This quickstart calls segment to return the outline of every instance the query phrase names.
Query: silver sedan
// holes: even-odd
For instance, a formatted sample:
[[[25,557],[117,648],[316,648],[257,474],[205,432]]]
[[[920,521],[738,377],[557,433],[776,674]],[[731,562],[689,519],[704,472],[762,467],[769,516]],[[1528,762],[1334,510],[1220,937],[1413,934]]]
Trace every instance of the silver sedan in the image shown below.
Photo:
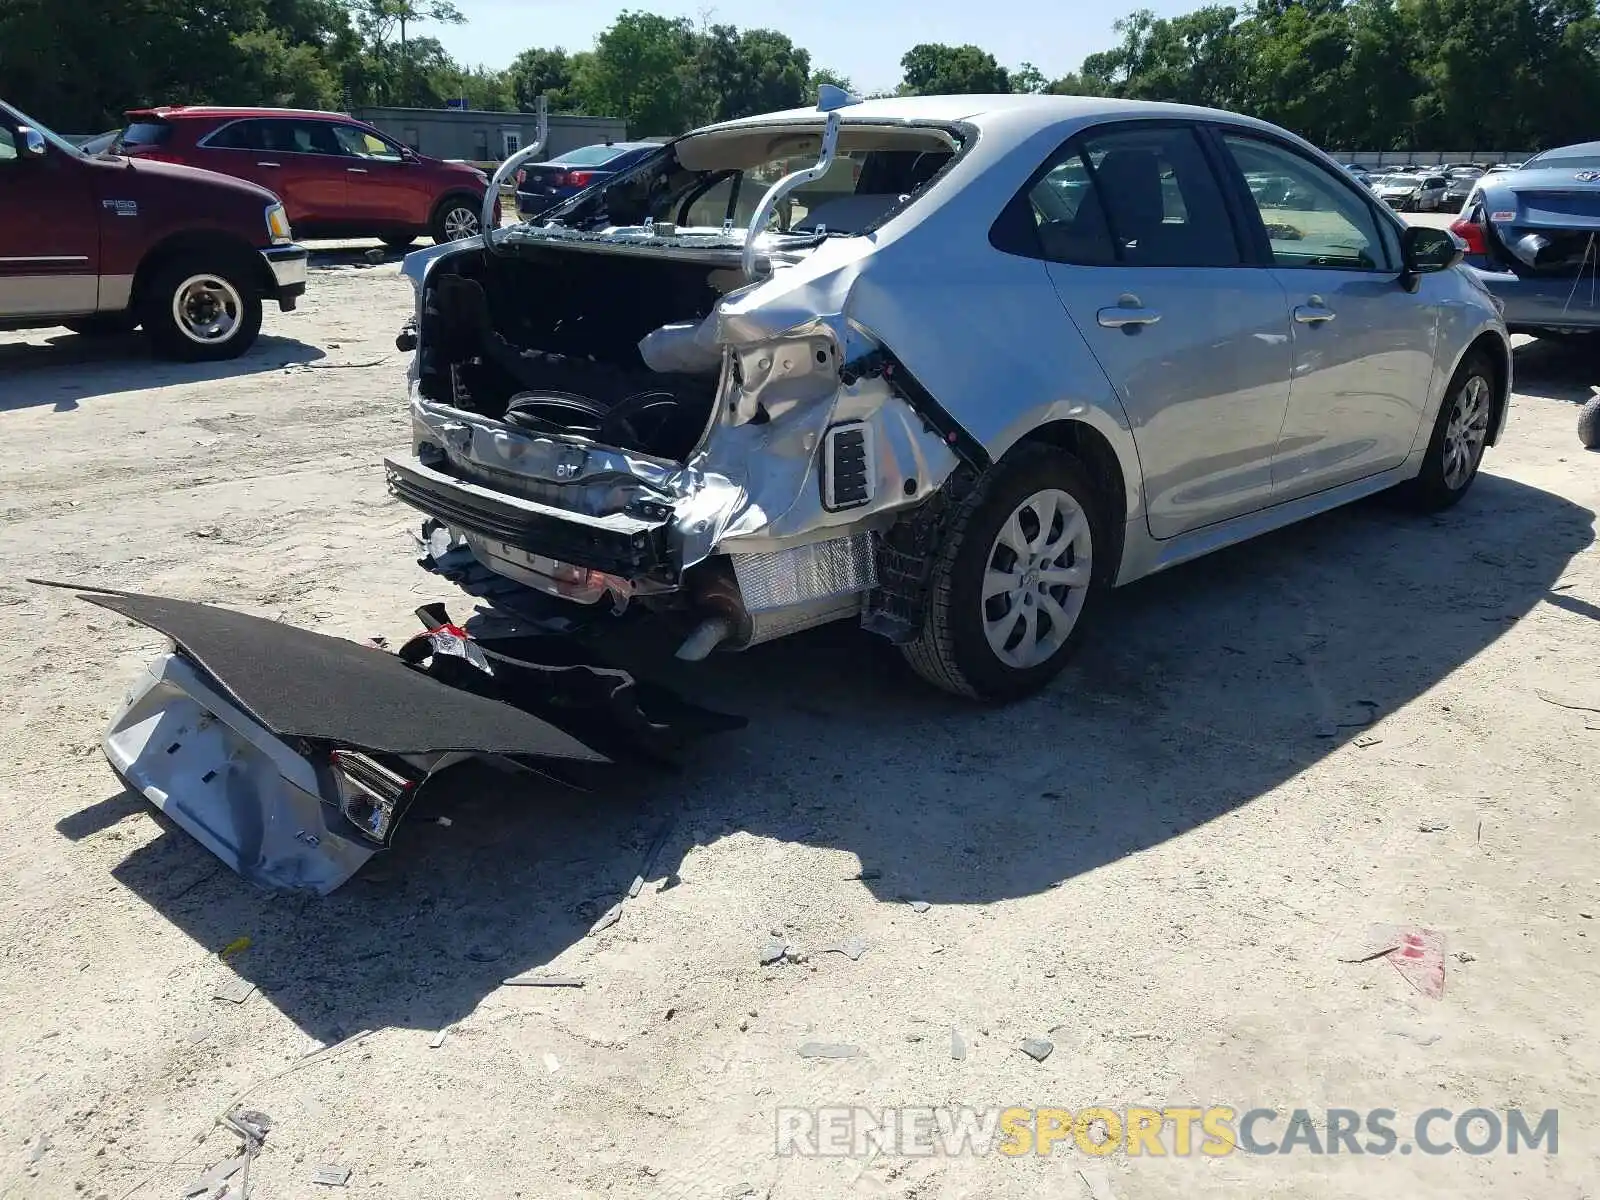
[[[683,630],[682,658],[749,646],[828,621],[851,619],[898,643],[914,670],[940,688],[984,700],[1016,697],[1045,685],[1092,632],[1111,588],[1389,488],[1426,510],[1460,501],[1504,425],[1512,365],[1506,331],[1492,298],[1459,267],[1459,246],[1446,231],[1408,227],[1336,162],[1284,129],[1228,112],[1095,98],[1025,96],[900,98],[860,102],[831,93],[816,108],[758,116],[691,132],[636,169],[495,240],[413,255],[412,449],[387,461],[390,490],[426,515],[431,558],[454,579],[492,578],[575,622],[602,626],[625,606]]]

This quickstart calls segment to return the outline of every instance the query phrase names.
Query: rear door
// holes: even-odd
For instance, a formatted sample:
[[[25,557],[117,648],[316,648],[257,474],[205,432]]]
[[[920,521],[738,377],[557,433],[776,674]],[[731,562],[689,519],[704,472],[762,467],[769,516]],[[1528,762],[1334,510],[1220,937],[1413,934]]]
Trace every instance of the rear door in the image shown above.
[[[341,146],[329,122],[308,118],[263,118],[259,123],[264,149],[259,162],[277,184],[266,184],[284,202],[291,224],[317,225],[338,224],[347,220],[348,168],[355,163]]]
[[[264,121],[257,119],[240,119],[223,125],[201,138],[197,143],[193,165],[257,183],[283,198],[281,188],[283,181],[282,161],[268,152]],[[295,216],[293,209],[288,209],[291,222]]]
[[[1272,460],[1285,412],[1292,363],[1286,297],[1271,273],[1248,268],[1215,171],[1196,127],[1188,122],[1131,122],[1093,128],[1068,144],[1034,187],[1031,198],[1039,237],[1058,296],[1118,392],[1130,419],[1145,479],[1147,518],[1152,535],[1165,539],[1267,506],[1272,493]]]
[[[1293,146],[1252,132],[1224,129],[1217,135],[1229,159],[1238,167],[1238,194],[1253,196],[1251,232],[1258,256],[1287,295],[1294,350],[1293,380],[1273,466],[1274,502],[1288,500],[1396,467],[1408,456],[1421,423],[1432,373],[1437,313],[1427,276],[1414,294],[1401,286],[1398,238],[1391,223],[1375,211],[1364,190]],[[1281,178],[1282,187],[1260,191],[1246,188],[1243,181],[1255,174]],[[1269,193],[1288,197],[1280,206],[1261,199]]]
[[[330,123],[333,133],[341,147],[352,160],[345,165],[347,179],[346,208],[349,220],[381,227],[421,228],[428,224],[432,199],[429,173],[416,161],[405,157],[399,145],[364,127],[347,123]]]
[[[47,142],[43,157],[30,154],[21,124],[0,109],[0,318],[91,313],[97,308],[100,210],[86,164],[62,146]]]

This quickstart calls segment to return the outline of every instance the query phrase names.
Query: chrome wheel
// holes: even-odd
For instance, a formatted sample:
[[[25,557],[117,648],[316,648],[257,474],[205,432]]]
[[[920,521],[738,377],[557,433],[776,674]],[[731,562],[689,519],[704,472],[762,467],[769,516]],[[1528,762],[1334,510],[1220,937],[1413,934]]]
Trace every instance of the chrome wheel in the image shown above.
[[[477,236],[481,229],[479,214],[468,207],[459,205],[448,209],[443,216],[442,224],[447,240],[454,241]]]
[[[1027,670],[1050,660],[1068,638],[1084,606],[1092,578],[1092,534],[1087,515],[1072,496],[1057,488],[1035,492],[1018,506],[1000,528],[987,557],[981,597],[983,629],[993,653],[1009,667]]]
[[[173,293],[172,316],[177,329],[192,342],[207,346],[215,346],[229,341],[239,329],[244,303],[235,285],[215,274],[197,274],[182,281]]]
[[[1488,380],[1483,375],[1471,375],[1455,395],[1444,436],[1442,474],[1445,485],[1452,490],[1463,488],[1477,468],[1486,443],[1491,407],[1491,390]]]

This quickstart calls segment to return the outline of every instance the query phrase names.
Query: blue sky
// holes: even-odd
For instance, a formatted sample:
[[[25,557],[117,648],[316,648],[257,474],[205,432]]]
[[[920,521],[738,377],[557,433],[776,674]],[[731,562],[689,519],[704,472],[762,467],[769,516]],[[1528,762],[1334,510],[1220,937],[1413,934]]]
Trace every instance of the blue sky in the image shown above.
[[[1200,6],[1205,0],[853,0],[812,0],[780,7],[758,0],[636,0],[630,5],[601,0],[456,0],[469,22],[458,28],[425,27],[419,31],[439,36],[452,55],[468,63],[502,67],[529,45],[563,46],[570,51],[590,48],[595,37],[626,8],[738,25],[777,27],[810,52],[813,64],[844,72],[861,91],[891,88],[900,81],[899,57],[916,42],[974,43],[990,51],[1009,68],[1027,59],[1051,77],[1076,69],[1085,55],[1113,44],[1112,21],[1140,7],[1173,16]]]

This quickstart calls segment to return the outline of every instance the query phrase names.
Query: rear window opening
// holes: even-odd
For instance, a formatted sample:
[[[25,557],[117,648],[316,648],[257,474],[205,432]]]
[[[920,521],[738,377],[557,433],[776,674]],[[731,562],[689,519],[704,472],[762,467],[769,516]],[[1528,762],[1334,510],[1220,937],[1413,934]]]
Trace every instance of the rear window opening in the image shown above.
[[[162,120],[146,120],[140,119],[132,122],[125,127],[117,139],[116,145],[118,149],[127,150],[152,149],[165,145],[170,139],[173,129],[169,122]]]

